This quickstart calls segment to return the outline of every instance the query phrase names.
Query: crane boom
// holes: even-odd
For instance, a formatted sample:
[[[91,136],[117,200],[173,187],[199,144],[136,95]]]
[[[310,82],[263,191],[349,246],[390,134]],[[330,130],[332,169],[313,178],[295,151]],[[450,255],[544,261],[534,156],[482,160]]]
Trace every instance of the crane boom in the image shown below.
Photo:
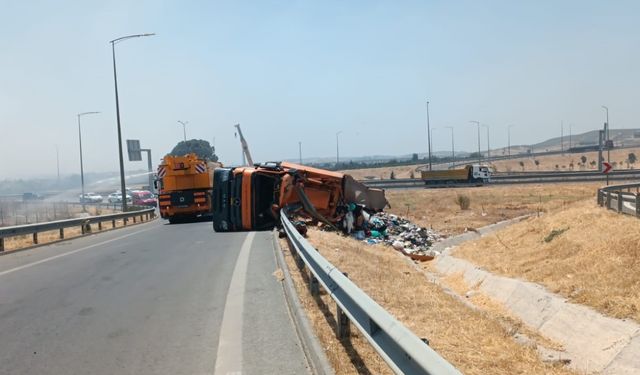
[[[240,126],[240,124],[236,124],[235,126],[239,135],[241,144],[242,146],[243,155],[245,156],[247,164],[250,166],[253,166],[253,162],[249,149],[248,145],[244,137],[243,136]]]

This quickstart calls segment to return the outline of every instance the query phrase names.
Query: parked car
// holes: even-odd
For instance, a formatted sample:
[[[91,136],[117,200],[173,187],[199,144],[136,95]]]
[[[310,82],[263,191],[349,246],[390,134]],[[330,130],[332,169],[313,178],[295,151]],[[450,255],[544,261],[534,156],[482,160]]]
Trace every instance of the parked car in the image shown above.
[[[138,190],[136,191],[132,191],[131,193],[134,205],[147,206],[157,206],[157,200],[154,194],[149,191],[143,190]]]
[[[84,196],[80,193],[79,198],[80,203],[100,203],[103,201],[103,197],[101,195],[94,193],[85,193]]]
[[[122,193],[119,191],[117,191],[110,194],[109,193],[108,199],[107,197],[109,203],[121,203],[122,201]],[[126,197],[127,203],[131,203],[132,199],[131,195],[127,194],[126,193]]]

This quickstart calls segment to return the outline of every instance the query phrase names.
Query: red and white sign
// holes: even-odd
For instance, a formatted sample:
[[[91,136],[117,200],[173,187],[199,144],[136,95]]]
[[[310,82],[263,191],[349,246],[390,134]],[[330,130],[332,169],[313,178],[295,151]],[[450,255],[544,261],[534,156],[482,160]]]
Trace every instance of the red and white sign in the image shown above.
[[[603,167],[602,173],[607,174],[612,170],[612,166],[611,164],[607,162],[604,162],[602,163]]]

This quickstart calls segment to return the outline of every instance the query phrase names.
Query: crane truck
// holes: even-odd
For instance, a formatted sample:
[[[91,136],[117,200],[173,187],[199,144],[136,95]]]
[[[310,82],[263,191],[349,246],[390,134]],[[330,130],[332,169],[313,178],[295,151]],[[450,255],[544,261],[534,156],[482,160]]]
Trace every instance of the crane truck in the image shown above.
[[[183,220],[193,219],[205,215],[211,215],[211,197],[214,169],[220,164],[204,161],[195,154],[191,153],[183,156],[175,156],[169,155],[165,156],[157,171],[156,187],[159,193],[159,206],[161,217],[173,223]]]
[[[233,126],[235,126],[237,130],[237,134],[239,135],[243,153],[243,156],[244,164],[251,166],[253,165],[253,160],[250,153],[249,149],[248,144],[243,136],[240,126],[240,124],[237,124]]]

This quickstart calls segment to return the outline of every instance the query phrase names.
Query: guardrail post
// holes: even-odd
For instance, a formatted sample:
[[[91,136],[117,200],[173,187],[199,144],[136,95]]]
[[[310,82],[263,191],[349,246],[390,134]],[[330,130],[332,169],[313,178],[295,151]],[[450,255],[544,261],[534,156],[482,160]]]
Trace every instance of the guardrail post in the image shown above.
[[[606,191],[606,208],[609,209],[611,208],[611,193],[608,191]]]
[[[126,226],[127,224],[128,219],[126,218],[127,217],[123,218],[123,226]]]
[[[3,252],[5,249],[5,239],[2,237],[0,237],[0,252]]]
[[[134,225],[137,221],[136,220],[136,216],[132,216],[133,221]]]
[[[38,244],[38,233],[36,232],[34,233],[33,234],[33,244]]]
[[[623,205],[623,201],[622,192],[618,192],[617,199],[617,212],[620,213],[622,212]]]
[[[635,207],[636,217],[640,217],[640,194],[637,194],[635,197]]]
[[[337,303],[336,306],[336,334],[338,339],[342,339],[350,337],[350,324],[349,320],[347,316],[343,311]]]
[[[60,228],[59,231],[59,239],[64,239],[64,228]]]
[[[602,191],[599,189],[598,188],[597,195],[597,204],[600,206],[604,205],[603,204]]]
[[[116,224],[116,220],[114,220],[116,219],[112,220],[112,228],[115,228]]]
[[[315,296],[319,295],[319,284],[318,279],[314,276],[313,275],[311,271],[310,270],[309,286],[310,292],[312,296]]]
[[[102,226],[102,222],[98,222],[98,230],[102,230],[103,229]]]
[[[347,316],[336,302],[336,334],[339,339],[348,338],[350,335],[350,322]],[[344,273],[343,272],[344,276],[348,278],[348,273]]]

